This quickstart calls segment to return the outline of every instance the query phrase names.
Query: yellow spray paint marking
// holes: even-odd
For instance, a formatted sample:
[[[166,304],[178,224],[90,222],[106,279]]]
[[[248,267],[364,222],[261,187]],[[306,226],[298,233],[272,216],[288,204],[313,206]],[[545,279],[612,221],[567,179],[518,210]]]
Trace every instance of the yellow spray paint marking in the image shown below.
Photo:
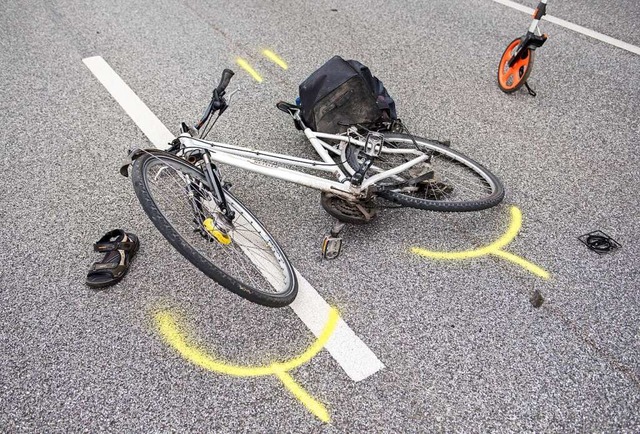
[[[241,58],[237,58],[236,60],[237,64],[251,75],[256,81],[260,83],[264,80],[262,78],[258,73],[258,72],[251,67],[247,61]]]
[[[280,58],[277,54],[272,51],[268,49],[263,49],[262,54],[282,68],[282,69],[287,70],[288,66],[286,62]]]
[[[333,332],[339,319],[339,314],[335,308],[330,308],[329,317],[324,329],[316,341],[301,355],[283,363],[273,363],[268,366],[251,367],[230,364],[217,360],[212,356],[186,342],[185,336],[181,334],[174,316],[168,311],[159,312],[155,316],[156,323],[159,331],[168,344],[174,348],[180,355],[192,363],[207,370],[238,377],[249,377],[275,375],[292,394],[296,398],[313,414],[325,423],[330,422],[330,416],[324,405],[316,400],[297,383],[287,372],[298,367],[312,359],[326,344]]]
[[[411,249],[412,252],[425,257],[437,259],[466,259],[483,256],[491,254],[516,263],[530,272],[544,279],[549,279],[549,273],[545,270],[519,256],[507,252],[501,249],[514,240],[520,229],[522,224],[522,216],[521,212],[516,206],[512,206],[510,211],[511,213],[511,222],[507,232],[494,242],[482,248],[471,250],[455,252],[437,252],[415,247]]]

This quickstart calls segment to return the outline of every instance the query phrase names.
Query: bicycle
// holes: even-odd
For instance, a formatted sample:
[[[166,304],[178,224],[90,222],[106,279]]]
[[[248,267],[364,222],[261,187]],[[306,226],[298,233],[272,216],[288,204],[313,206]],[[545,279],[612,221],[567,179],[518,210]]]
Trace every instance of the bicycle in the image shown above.
[[[131,152],[120,173],[127,176],[130,164],[134,189],[144,211],[170,244],[205,274],[229,290],[253,302],[267,306],[282,307],[292,302],[297,292],[297,279],[293,268],[280,246],[253,214],[229,191],[230,185],[222,180],[217,164],[230,165],[321,191],[321,204],[337,221],[322,245],[323,258],[332,259],[339,255],[342,244],[340,234],[346,223],[367,223],[375,217],[381,198],[401,206],[430,210],[455,212],[480,210],[497,205],[504,198],[504,189],[497,177],[475,161],[439,142],[391,131],[396,125],[383,132],[370,130],[362,126],[350,126],[345,133],[331,134],[313,131],[305,125],[298,106],[281,101],[276,106],[292,117],[295,127],[303,132],[319,156],[320,160],[302,158],[204,140],[228,105],[224,93],[234,72],[225,68],[222,78],[200,120],[192,127],[182,122],[181,131],[167,151],[138,149]],[[330,173],[335,179],[303,172],[285,166]],[[218,116],[211,122],[214,112]]]
[[[511,41],[503,53],[499,64],[497,77],[499,86],[502,91],[506,93],[511,93],[516,91],[525,85],[530,95],[536,96],[536,92],[529,86],[527,82],[533,67],[535,50],[543,45],[549,36],[541,33],[538,27],[538,23],[546,13],[547,0],[541,0],[533,13],[533,20],[525,34]]]

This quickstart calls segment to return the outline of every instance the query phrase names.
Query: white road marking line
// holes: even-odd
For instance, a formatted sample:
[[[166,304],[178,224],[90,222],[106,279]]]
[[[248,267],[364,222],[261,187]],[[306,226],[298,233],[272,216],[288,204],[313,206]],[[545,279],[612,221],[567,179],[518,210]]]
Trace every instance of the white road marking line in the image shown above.
[[[108,64],[101,56],[96,56],[83,59],[84,63],[95,76],[111,94],[124,110],[149,139],[154,146],[161,149],[167,149],[174,136],[165,126]]]
[[[631,52],[640,55],[640,47],[636,46],[589,29],[549,15],[545,15],[542,19],[549,22],[553,23],[574,31],[601,41],[606,43]],[[532,15],[534,10],[521,4],[508,0],[492,0],[495,2]]]
[[[84,63],[154,145],[161,149],[166,149],[168,143],[174,139],[173,135],[107,63],[101,56],[82,59]],[[353,381],[360,381],[385,367],[376,356],[341,318],[333,334],[325,347],[336,361]],[[329,314],[329,305],[301,274],[296,270],[299,283],[298,295],[295,301],[290,305],[293,310],[316,337],[322,332]]]
[[[385,367],[375,355],[341,318],[334,332],[325,347],[353,381],[360,381]],[[325,326],[326,319],[329,314],[330,306],[301,274],[296,270],[299,286],[299,292],[291,307],[317,338],[320,336]]]

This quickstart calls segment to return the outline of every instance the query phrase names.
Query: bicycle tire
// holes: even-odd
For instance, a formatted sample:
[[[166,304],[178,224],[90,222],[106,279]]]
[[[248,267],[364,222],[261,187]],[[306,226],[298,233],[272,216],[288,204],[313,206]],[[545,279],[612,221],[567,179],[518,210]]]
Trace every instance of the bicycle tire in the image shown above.
[[[532,70],[534,62],[534,50],[527,48],[527,55],[523,58],[516,61],[509,69],[507,63],[511,57],[511,53],[520,42],[522,38],[516,38],[509,44],[503,53],[498,67],[497,78],[500,89],[506,93],[511,93],[516,91],[524,85],[528,78]]]
[[[293,267],[276,241],[252,213],[228,191],[224,190],[228,206],[234,211],[233,230],[229,230],[230,242],[227,246],[207,235],[189,200],[161,199],[164,184],[168,184],[166,188],[177,190],[179,197],[189,193],[185,190],[193,186],[205,192],[211,189],[202,170],[174,155],[153,153],[140,156],[132,165],[132,178],[134,189],[143,209],[156,227],[175,249],[206,275],[230,291],[252,302],[269,307],[282,307],[291,303],[297,295],[297,280]],[[215,215],[215,202],[202,198],[197,204],[208,212]],[[186,217],[181,215],[181,210],[186,204],[191,214],[186,211]]]
[[[409,194],[406,187],[392,188],[394,184],[388,180],[386,185],[382,182],[378,183],[378,190],[376,194],[381,197],[406,207],[443,212],[463,212],[483,210],[498,205],[504,198],[505,192],[502,182],[492,173],[480,164],[460,152],[440,143],[419,137],[396,133],[384,133],[385,146],[395,147],[399,149],[415,150],[416,144],[419,150],[431,154],[430,164],[435,177],[443,177],[440,181],[447,189],[451,188],[451,192],[445,192],[444,186],[441,193],[436,190],[429,192],[417,190]],[[360,148],[355,145],[347,145],[345,154],[347,163],[353,171],[359,166],[357,153]],[[454,184],[452,178],[468,175],[470,180],[461,188],[459,184]],[[475,187],[472,183],[477,183],[478,192],[468,192]],[[427,198],[428,194],[434,195],[441,194],[439,198]],[[397,166],[397,163],[391,163],[390,167]],[[405,176],[405,182],[412,178]],[[444,168],[451,165],[451,170]],[[377,159],[374,164],[379,164]]]

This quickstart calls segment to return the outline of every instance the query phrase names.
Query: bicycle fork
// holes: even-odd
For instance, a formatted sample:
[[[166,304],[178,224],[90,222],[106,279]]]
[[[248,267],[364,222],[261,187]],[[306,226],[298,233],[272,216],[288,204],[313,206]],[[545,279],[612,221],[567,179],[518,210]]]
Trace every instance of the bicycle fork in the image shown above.
[[[205,175],[209,184],[213,189],[215,194],[214,199],[216,203],[230,224],[233,220],[235,216],[234,211],[229,209],[223,190],[223,187],[220,181],[220,174],[216,166],[212,162],[208,153],[204,152],[203,157],[205,169]]]
[[[206,198],[205,194],[198,185],[194,184],[193,180],[187,177],[187,191],[195,217],[195,222],[197,226],[195,231],[199,231],[207,238],[211,241],[215,240],[224,245],[231,244],[231,239],[229,233],[233,226],[232,221],[235,216],[235,212],[229,208],[224,192],[224,187],[220,181],[220,175],[216,166],[212,162],[207,152],[201,154],[204,165],[204,172],[207,182],[211,187],[212,198],[220,210],[212,218],[209,214],[203,207],[203,203]]]

